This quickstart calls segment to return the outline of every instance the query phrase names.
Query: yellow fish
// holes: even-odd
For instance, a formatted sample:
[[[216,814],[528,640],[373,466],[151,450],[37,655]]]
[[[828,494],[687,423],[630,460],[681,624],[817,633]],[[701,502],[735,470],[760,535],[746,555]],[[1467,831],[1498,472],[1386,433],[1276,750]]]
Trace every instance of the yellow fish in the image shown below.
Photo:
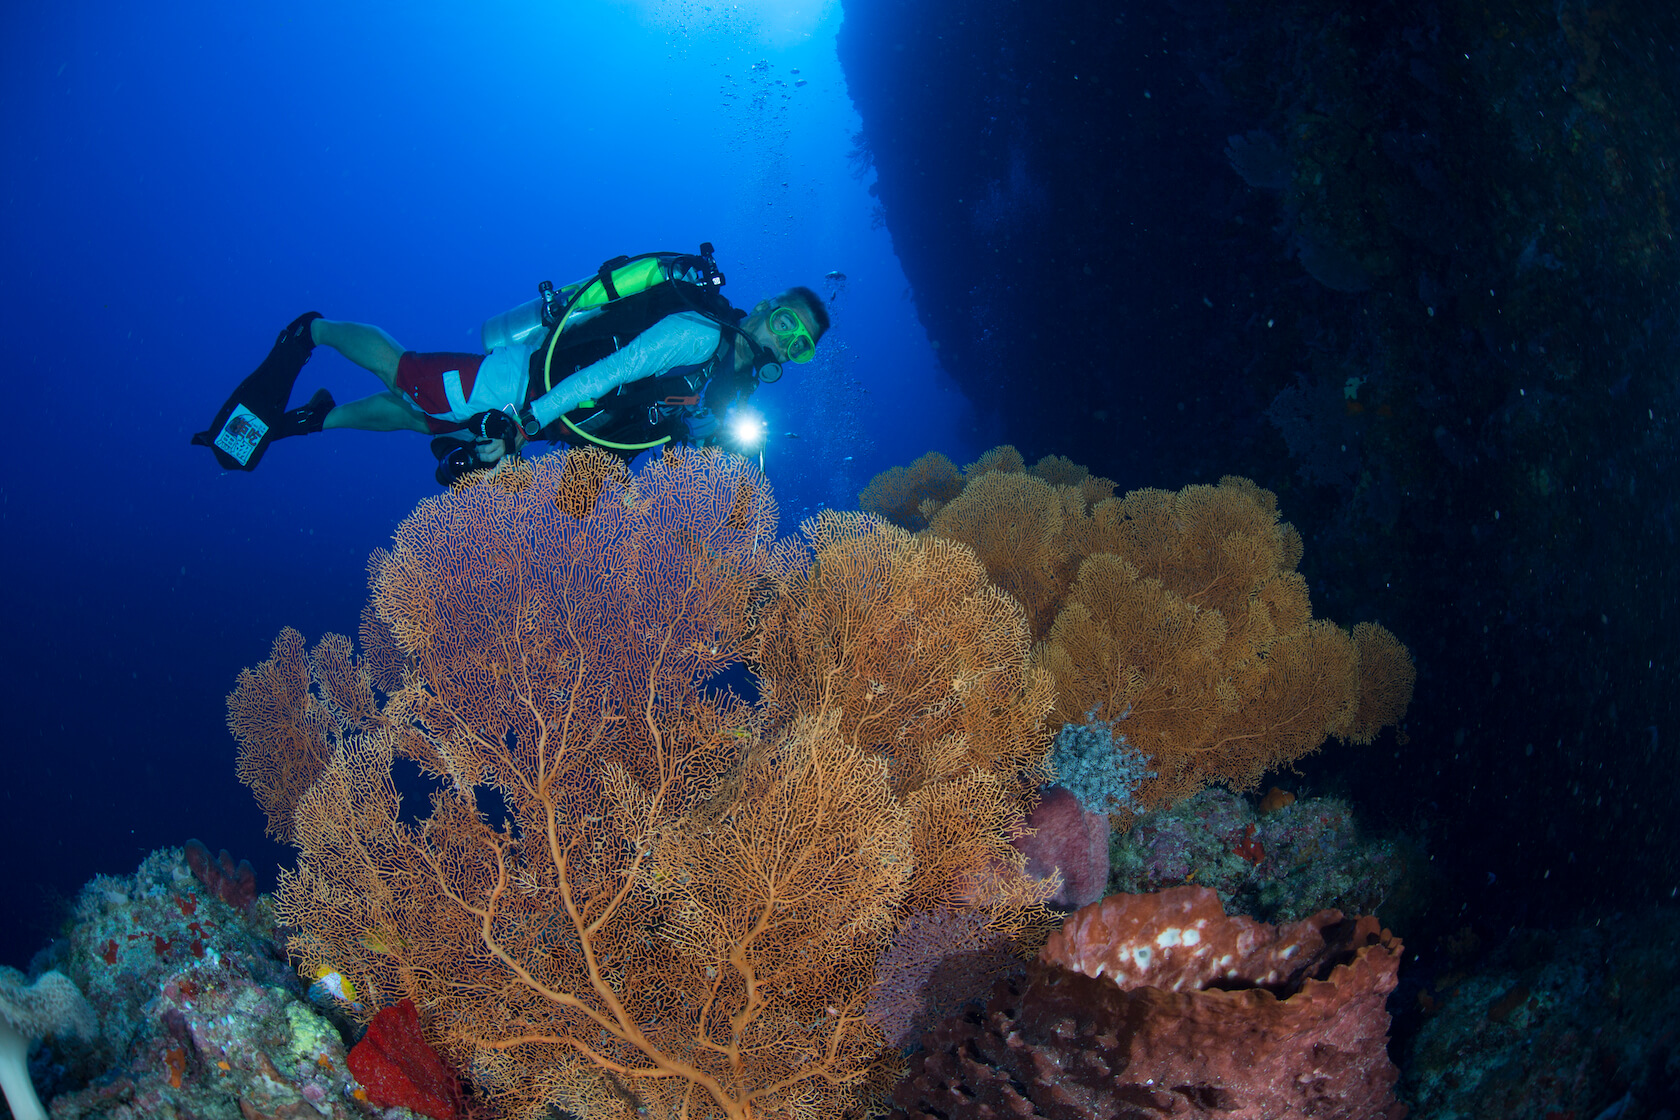
[[[357,1000],[357,994],[352,982],[341,973],[326,965],[321,965],[314,971],[315,978],[308,991],[309,998],[319,1003],[325,1003],[328,996],[356,1010],[360,1010],[362,1005]]]

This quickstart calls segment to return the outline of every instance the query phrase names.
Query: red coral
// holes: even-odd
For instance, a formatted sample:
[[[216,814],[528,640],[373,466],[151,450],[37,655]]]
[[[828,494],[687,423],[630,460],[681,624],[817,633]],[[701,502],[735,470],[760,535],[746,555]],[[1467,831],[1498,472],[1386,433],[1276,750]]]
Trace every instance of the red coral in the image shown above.
[[[1232,853],[1257,866],[1264,861],[1266,854],[1264,846],[1256,837],[1256,826],[1251,823],[1246,826],[1244,833],[1233,845],[1231,849]]]
[[[109,965],[113,966],[117,963],[118,955],[118,949],[117,944],[114,939],[110,939],[99,950],[99,956]]]
[[[351,1049],[347,1057],[348,1068],[365,1090],[370,1102],[380,1108],[403,1107],[436,1120],[459,1120],[464,1112],[459,1080],[424,1039],[414,1004],[407,998],[374,1014],[364,1038]]]
[[[187,1061],[185,1048],[173,1048],[167,1050],[164,1056],[168,1068],[170,1072],[169,1081],[170,1086],[174,1088],[180,1088],[186,1068]]]
[[[1334,909],[1279,928],[1224,914],[1214,891],[1181,886],[1155,895],[1116,895],[1075,913],[1043,949],[1025,981],[997,984],[984,1014],[951,1017],[929,1036],[894,1095],[896,1117],[1218,1117],[1222,1120],[1399,1119],[1406,1111],[1391,1095],[1398,1073],[1386,1054],[1386,997],[1395,984],[1402,944],[1371,917],[1346,920]]]
[[[254,870],[248,860],[242,860],[236,865],[226,848],[213,860],[206,845],[194,838],[185,844],[185,859],[195,875],[210,891],[228,905],[241,910],[248,910],[254,902],[256,894]]]

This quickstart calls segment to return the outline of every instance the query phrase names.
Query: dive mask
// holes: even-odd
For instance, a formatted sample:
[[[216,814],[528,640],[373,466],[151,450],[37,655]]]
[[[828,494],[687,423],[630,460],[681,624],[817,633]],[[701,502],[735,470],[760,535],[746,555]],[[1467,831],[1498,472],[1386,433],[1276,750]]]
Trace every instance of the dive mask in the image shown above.
[[[814,358],[815,341],[796,312],[789,307],[774,307],[769,313],[767,324],[772,333],[780,342],[788,360],[798,364],[808,363]]]

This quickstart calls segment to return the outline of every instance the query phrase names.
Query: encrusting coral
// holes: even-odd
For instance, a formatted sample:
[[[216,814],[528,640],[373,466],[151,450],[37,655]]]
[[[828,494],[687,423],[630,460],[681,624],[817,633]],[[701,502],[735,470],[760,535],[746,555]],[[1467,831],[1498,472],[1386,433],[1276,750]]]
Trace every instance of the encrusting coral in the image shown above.
[[[538,1117],[557,1106],[590,1116],[837,1117],[882,1099],[899,1064],[867,1009],[878,961],[902,921],[930,908],[972,914],[998,932],[1043,929],[1046,885],[1027,878],[1009,841],[1043,765],[1049,681],[1028,668],[1029,639],[1019,612],[959,545],[916,540],[871,520],[810,522],[805,545],[774,541],[776,510],[766,481],[739,458],[675,451],[632,478],[606,454],[577,450],[528,463],[512,462],[419,506],[374,565],[373,611],[362,620],[377,666],[349,665],[299,694],[300,641],[229,697],[285,695],[293,706],[244,723],[243,758],[315,752],[322,740],[295,730],[323,712],[332,754],[289,808],[283,758],[246,772],[301,854],[279,887],[278,912],[299,931],[289,945],[307,975],[333,970],[355,985],[358,1017],[409,998],[436,1048],[507,1116]],[[390,771],[407,758],[435,783],[427,813],[403,809]],[[938,643],[916,660],[873,632],[896,617]],[[714,682],[747,659],[757,660],[763,702],[747,703]],[[342,638],[316,647],[336,669]],[[283,669],[286,691],[262,682]]]
[[[1303,553],[1300,535],[1279,517],[1275,495],[1240,477],[1174,491],[1145,489],[1112,498],[1112,485],[1063,460],[1047,459],[1028,470],[1012,447],[995,449],[964,470],[966,487],[932,514],[925,534],[966,544],[975,550],[993,581],[1021,601],[1035,637],[1044,639],[1037,659],[1056,681],[1055,725],[1097,718],[1114,722],[1131,748],[1145,755],[1154,774],[1136,790],[1136,805],[1144,809],[1177,802],[1208,783],[1251,789],[1263,774],[1316,750],[1329,735],[1364,744],[1401,718],[1410,700],[1415,673],[1406,647],[1378,623],[1361,623],[1352,633],[1313,617],[1305,580],[1296,569]]]

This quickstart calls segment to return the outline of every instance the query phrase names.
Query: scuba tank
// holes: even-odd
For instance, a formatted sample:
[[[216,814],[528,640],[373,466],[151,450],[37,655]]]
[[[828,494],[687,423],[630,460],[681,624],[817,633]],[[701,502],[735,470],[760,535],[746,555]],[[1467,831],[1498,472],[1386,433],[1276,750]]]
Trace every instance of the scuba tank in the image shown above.
[[[572,327],[574,319],[623,298],[675,280],[711,292],[721,287],[725,279],[716,267],[711,244],[703,242],[699,256],[671,253],[648,253],[633,257],[618,257],[602,265],[595,274],[559,289],[546,280],[539,287],[539,296],[484,321],[480,329],[481,345],[485,352],[512,345],[540,342],[539,333],[557,326],[562,332]]]
[[[545,329],[543,314],[545,299],[540,296],[490,318],[483,323],[480,329],[482,350],[486,353],[501,348],[526,342]]]

